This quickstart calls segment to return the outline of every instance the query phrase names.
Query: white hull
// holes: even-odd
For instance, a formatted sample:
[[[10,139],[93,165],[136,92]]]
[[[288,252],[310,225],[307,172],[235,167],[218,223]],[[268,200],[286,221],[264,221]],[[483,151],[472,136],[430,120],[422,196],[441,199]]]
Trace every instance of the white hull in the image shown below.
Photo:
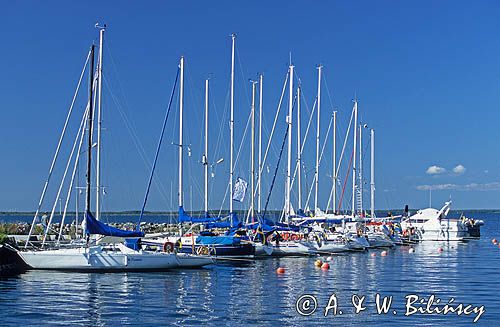
[[[309,255],[314,252],[314,247],[307,245],[303,242],[291,241],[280,241],[278,245],[276,245],[276,242],[271,242],[273,249],[272,256],[292,256]]]
[[[257,242],[255,244],[254,242],[255,250],[255,256],[265,257],[266,256],[271,256],[274,250],[274,247],[271,245],[265,245],[261,243]]]
[[[368,233],[367,235],[369,244],[371,248],[386,247],[392,247],[395,245],[393,241],[386,235],[382,233]]]
[[[135,251],[127,248],[120,244],[115,251],[105,249],[100,246],[52,250],[19,252],[19,255],[28,266],[34,269],[63,270],[92,271],[123,271],[146,270],[156,270],[171,269],[181,267],[199,267],[213,263],[212,258],[197,256],[185,256],[160,252],[142,251]]]
[[[369,247],[370,247],[370,243],[368,241],[365,236],[349,235],[349,244],[351,249],[354,250],[364,250]]]
[[[449,210],[450,202],[446,202],[444,207],[440,210],[433,209],[431,208],[420,210],[412,216],[401,222],[401,226],[404,234],[415,240],[422,241],[461,241],[469,236],[468,227],[463,221],[459,220],[445,218]]]
[[[318,253],[334,253],[345,252],[351,250],[351,247],[348,245],[350,244],[329,242],[328,241],[319,246],[315,246],[315,251]]]

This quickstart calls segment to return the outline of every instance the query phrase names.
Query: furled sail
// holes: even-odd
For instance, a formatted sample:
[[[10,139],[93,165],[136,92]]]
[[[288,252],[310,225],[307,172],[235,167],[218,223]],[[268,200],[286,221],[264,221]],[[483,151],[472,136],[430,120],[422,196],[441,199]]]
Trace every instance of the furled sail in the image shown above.
[[[97,234],[99,235],[121,237],[143,237],[144,233],[141,231],[132,231],[122,230],[108,225],[100,221],[96,220],[90,212],[87,212],[86,217],[86,229],[85,231],[87,235]]]

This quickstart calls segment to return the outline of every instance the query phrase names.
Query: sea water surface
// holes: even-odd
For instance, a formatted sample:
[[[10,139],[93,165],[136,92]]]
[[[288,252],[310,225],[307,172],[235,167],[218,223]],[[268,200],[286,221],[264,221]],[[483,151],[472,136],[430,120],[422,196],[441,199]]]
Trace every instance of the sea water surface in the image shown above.
[[[403,246],[388,250],[388,256],[380,256],[381,250],[332,256],[331,269],[325,271],[314,267],[314,258],[270,258],[247,263],[211,265],[205,268],[154,273],[73,273],[42,271],[29,271],[18,276],[0,279],[0,326],[35,325],[66,325],[99,326],[134,325],[175,326],[203,325],[216,326],[252,325],[287,326],[322,325],[375,325],[440,326],[450,324],[457,326],[500,326],[500,248],[492,244],[492,238],[500,238],[500,213],[469,213],[473,217],[486,220],[481,239],[462,243],[427,243],[414,246],[416,253],[409,253],[409,246]],[[485,312],[474,325],[473,321],[477,314],[464,314],[432,315],[416,314],[405,316],[405,296],[412,294],[427,299],[433,294],[445,305],[453,297],[455,306],[460,303],[484,307]],[[305,294],[314,296],[317,303],[317,310],[306,317],[297,312],[297,300]],[[375,298],[377,293],[383,296],[392,296],[392,305],[387,314],[376,314]],[[356,315],[351,300],[353,295],[366,297],[362,305],[367,308]],[[333,316],[332,309],[324,316],[325,308],[333,294],[337,300],[337,314]],[[313,300],[298,307],[312,310]],[[285,267],[285,274],[279,275],[275,272],[277,267]],[[440,246],[444,252],[437,252]],[[373,251],[377,257],[370,256]]]

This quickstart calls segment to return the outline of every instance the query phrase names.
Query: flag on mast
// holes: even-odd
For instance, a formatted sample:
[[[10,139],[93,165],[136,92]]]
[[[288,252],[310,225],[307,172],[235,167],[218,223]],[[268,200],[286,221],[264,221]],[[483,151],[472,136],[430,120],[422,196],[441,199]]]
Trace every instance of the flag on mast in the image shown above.
[[[248,186],[248,182],[239,177],[238,177],[234,186],[233,195],[232,199],[235,201],[239,202],[243,202],[244,198],[245,198],[246,192]]]

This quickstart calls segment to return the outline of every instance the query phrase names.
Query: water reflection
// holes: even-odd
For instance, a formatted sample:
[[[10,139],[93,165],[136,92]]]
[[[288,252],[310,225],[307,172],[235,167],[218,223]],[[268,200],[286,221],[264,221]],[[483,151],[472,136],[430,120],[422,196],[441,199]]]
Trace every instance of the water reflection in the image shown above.
[[[485,237],[481,240],[466,243],[426,243],[415,246],[415,253],[408,253],[409,247],[397,247],[388,251],[388,256],[380,257],[380,250],[374,250],[378,255],[372,258],[369,253],[353,253],[345,255],[335,255],[330,263],[331,269],[326,271],[314,267],[314,258],[287,258],[259,260],[249,264],[235,266],[226,264],[207,268],[156,273],[137,273],[89,274],[31,271],[16,277],[0,279],[0,320],[3,325],[27,325],[36,321],[44,324],[57,325],[75,324],[89,326],[134,324],[147,325],[196,325],[229,326],[265,323],[294,326],[301,326],[315,323],[349,325],[395,323],[429,325],[452,323],[456,325],[469,325],[472,319],[453,316],[421,316],[403,317],[404,296],[413,293],[427,297],[434,293],[445,301],[454,296],[456,301],[486,305],[487,312],[478,325],[494,325],[500,314],[500,302],[496,296],[500,291],[494,277],[500,266],[500,250],[491,244],[490,239],[495,232],[486,230]],[[307,318],[296,314],[295,303],[298,297],[304,293],[316,295],[320,307],[316,314]],[[394,297],[394,308],[399,315],[375,315],[374,298],[376,293]],[[332,293],[336,295],[344,315],[323,317],[323,309]],[[368,308],[363,314],[355,315],[350,304],[352,294],[365,295]],[[276,275],[276,268],[281,266],[286,268],[285,275]],[[438,247],[444,248],[442,254],[437,251]]]

